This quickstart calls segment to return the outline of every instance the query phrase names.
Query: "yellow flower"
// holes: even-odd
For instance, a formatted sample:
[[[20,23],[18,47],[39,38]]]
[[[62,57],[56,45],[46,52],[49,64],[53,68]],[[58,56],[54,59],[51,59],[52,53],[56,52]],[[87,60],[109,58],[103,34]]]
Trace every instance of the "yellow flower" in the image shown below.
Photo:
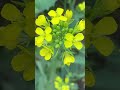
[[[58,76],[57,76],[55,80],[61,83],[62,82],[62,78]]]
[[[67,53],[65,53],[64,64],[68,65],[69,67],[70,65],[70,64],[75,62],[75,58],[71,55]]]
[[[62,90],[70,90],[70,89],[69,85],[63,85],[62,88]]]
[[[39,26],[46,26],[48,24],[44,15],[40,15],[40,17],[39,15],[35,22],[36,25]]]
[[[55,88],[59,90],[60,86],[59,82],[55,81],[54,84]]]
[[[41,47],[43,43],[44,39],[43,37],[37,36],[39,37],[35,37],[35,44],[37,47]]]
[[[51,56],[52,56],[53,52],[50,48],[46,47],[42,48],[40,51],[40,55],[43,56],[44,56],[45,60],[50,60]]]
[[[66,76],[65,81],[66,84],[69,83],[69,78],[67,77]]]
[[[79,4],[78,6],[82,12],[83,11],[85,10],[85,2],[83,2]]]
[[[73,14],[74,13],[70,10],[67,10],[65,14],[66,18],[67,16],[68,21],[72,18]]]
[[[73,36],[73,34],[69,33],[68,32],[65,36],[65,40],[66,39],[64,43],[64,44],[66,48],[70,48],[74,45],[79,51],[82,47],[82,43],[80,41],[84,39],[84,35],[81,33],[76,34],[78,35]]]
[[[83,31],[85,28],[85,20],[81,20],[78,24],[77,27],[78,32],[79,31]]]
[[[52,35],[50,34],[52,31],[51,27],[46,27],[45,31],[43,31],[43,29],[39,27],[37,27],[35,31],[37,35],[38,33],[39,37],[39,40],[42,40],[40,41],[41,43],[44,39],[49,42],[52,41]]]
[[[67,77],[65,78],[65,82],[63,81],[61,77],[57,76],[54,82],[55,88],[58,90],[70,90],[70,86],[68,85],[69,83],[69,78]]]
[[[67,18],[66,17],[62,15],[64,11],[65,10],[61,8],[57,8],[56,11],[52,10],[49,11],[48,14],[51,18],[52,17],[51,23],[54,24],[59,24],[60,21],[67,21]]]

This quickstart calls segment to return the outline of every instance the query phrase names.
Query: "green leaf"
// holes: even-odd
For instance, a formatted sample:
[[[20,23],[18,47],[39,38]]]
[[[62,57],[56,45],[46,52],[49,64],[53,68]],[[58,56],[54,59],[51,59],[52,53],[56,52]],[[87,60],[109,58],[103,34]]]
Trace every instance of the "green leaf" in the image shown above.
[[[89,19],[85,19],[86,26],[85,29],[85,34],[90,34],[93,28],[93,25]]]
[[[86,35],[85,42],[85,47],[86,49],[89,48],[92,43],[91,44],[90,36],[88,35]]]
[[[19,39],[18,39],[20,35],[21,29],[18,24],[10,24],[5,27],[1,29],[3,30],[0,30],[0,31],[2,35],[0,37],[1,37],[0,41],[0,45],[4,46],[9,49],[13,49],[17,47],[15,46],[19,43]]]
[[[54,6],[54,5],[57,0],[35,0],[35,13],[36,17],[37,15],[45,10],[47,10],[51,7]]]
[[[90,70],[85,70],[85,83],[87,87],[93,87],[95,84],[95,77],[92,71]]]
[[[14,70],[19,72],[23,71],[23,78],[27,81],[33,80],[35,76],[34,77],[35,73],[35,69],[34,56],[32,56],[29,54],[25,52],[21,52],[19,53],[15,56],[13,58],[11,63]]]
[[[25,23],[24,32],[31,38],[33,38],[35,36],[35,32],[34,29],[35,31],[34,19],[25,19]]]
[[[105,56],[108,56],[113,52],[114,48],[114,43],[111,41],[113,40],[111,40],[107,37],[98,37],[100,38],[96,38],[93,42],[93,44],[99,52]]]
[[[15,21],[20,19],[22,17],[20,11],[13,5],[9,3],[5,4],[1,11],[1,16],[6,19],[11,21]]]
[[[118,26],[116,22],[113,17],[105,17],[102,19],[96,24],[94,32],[95,33],[99,35],[109,35],[114,33],[115,32],[116,32]]]
[[[35,18],[35,13],[34,15],[35,9],[34,11],[35,7],[34,5],[35,3],[34,2],[31,2],[27,3],[25,8],[24,9],[23,13],[25,17],[30,19]]]
[[[118,8],[120,7],[120,3],[118,3],[118,0],[101,0],[102,4],[103,4],[103,8],[107,11],[113,11]]]

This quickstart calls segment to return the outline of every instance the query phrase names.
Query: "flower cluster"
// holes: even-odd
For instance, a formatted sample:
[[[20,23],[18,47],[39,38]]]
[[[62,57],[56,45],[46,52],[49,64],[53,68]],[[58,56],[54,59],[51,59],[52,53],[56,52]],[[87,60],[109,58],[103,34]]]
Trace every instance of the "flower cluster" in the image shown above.
[[[63,54],[64,64],[68,65],[69,66],[70,64],[75,62],[75,59],[73,54],[71,50],[71,48],[75,48],[79,50],[81,49],[83,45],[82,45],[81,41],[84,39],[84,35],[81,33],[85,28],[85,20],[80,20],[80,22],[78,22],[74,28],[70,27],[71,22],[72,24],[73,18],[72,20],[73,12],[71,10],[67,10],[64,15],[64,9],[60,8],[57,8],[56,11],[52,10],[49,11],[48,14],[49,17],[48,18],[43,15],[39,15],[35,22],[37,26],[35,31],[37,35],[35,38],[35,45],[40,48],[41,48],[40,53],[40,55],[44,57],[45,60],[50,60],[55,53],[56,55],[56,51],[61,50],[62,54]]]
[[[70,90],[70,86],[69,79],[67,76],[64,81],[63,81],[61,77],[57,76],[54,82],[55,88],[58,90]]]

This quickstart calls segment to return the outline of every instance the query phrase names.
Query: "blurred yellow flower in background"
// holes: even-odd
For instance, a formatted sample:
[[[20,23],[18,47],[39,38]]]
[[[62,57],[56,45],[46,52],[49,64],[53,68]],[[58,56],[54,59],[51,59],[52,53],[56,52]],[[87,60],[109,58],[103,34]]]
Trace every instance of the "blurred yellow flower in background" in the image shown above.
[[[56,89],[59,90],[70,90],[69,82],[69,78],[67,77],[66,76],[65,81],[63,80],[62,79],[60,76],[57,76],[55,79],[54,84]]]

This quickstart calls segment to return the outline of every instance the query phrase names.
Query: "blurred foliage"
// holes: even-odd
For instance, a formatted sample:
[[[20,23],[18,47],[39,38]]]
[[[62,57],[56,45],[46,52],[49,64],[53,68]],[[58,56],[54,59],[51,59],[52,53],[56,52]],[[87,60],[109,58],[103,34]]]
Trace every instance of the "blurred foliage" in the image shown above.
[[[116,11],[119,7],[120,9],[120,4],[119,0],[93,0],[93,2],[86,0],[86,34],[86,41],[85,46],[87,47],[86,50],[86,67],[89,68],[93,69],[92,74],[93,72],[93,76],[90,75],[90,72],[89,74],[87,70],[86,73],[86,86],[88,87],[93,87],[93,89],[96,84],[100,82],[98,81],[93,80],[99,77],[95,76],[95,73],[97,73],[97,69],[98,70],[104,66],[105,61],[106,63],[106,58],[111,56],[111,55],[115,53],[116,49],[116,45],[115,45],[112,37],[117,31],[118,33],[118,24],[116,19],[112,15],[112,13]],[[100,77],[103,73],[102,73],[98,76]],[[103,87],[96,87],[97,89]],[[103,72],[106,73],[108,72]],[[95,78],[92,77],[94,76]],[[87,88],[89,89],[91,88]],[[105,57],[106,56],[108,57]]]
[[[28,81],[33,80],[34,78],[34,70],[35,66],[34,59],[34,51],[33,53],[34,47],[34,14],[34,2],[32,1],[27,2],[11,1],[14,3],[21,6],[20,7],[20,8],[11,3],[5,3],[3,7],[2,6],[1,14],[2,18],[3,18],[9,22],[7,25],[3,26],[0,27],[0,35],[1,39],[0,40],[0,46],[3,46],[9,50],[12,51],[12,50],[17,53],[13,57],[12,62],[12,66],[14,70],[19,72],[24,71],[23,74],[24,79]],[[21,60],[23,60],[23,63],[21,63]],[[22,12],[21,10],[22,8]],[[25,60],[26,59],[28,60]]]
[[[36,16],[42,12],[46,10],[49,10],[49,8],[54,6],[56,1],[58,0],[35,0],[35,14]]]

